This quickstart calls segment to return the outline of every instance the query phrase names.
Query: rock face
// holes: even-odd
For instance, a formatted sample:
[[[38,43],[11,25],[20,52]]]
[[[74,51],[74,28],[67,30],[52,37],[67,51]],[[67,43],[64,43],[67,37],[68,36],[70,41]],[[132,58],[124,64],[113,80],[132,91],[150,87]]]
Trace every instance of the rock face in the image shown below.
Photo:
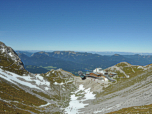
[[[18,56],[16,52],[10,47],[8,47],[2,42],[0,42],[0,51],[1,55],[3,55],[8,58],[11,58],[14,62],[14,64],[18,65],[20,68],[20,70],[24,70],[24,66],[22,61],[21,60]]]
[[[21,60],[12,48],[6,46],[4,43],[0,42],[0,105],[0,113],[13,113],[11,112],[20,113],[61,113],[64,109],[64,108],[68,106],[70,101],[70,96],[71,92],[75,90],[76,88],[74,84],[74,78],[72,74],[61,69],[55,70],[50,71],[44,74],[34,74],[26,71],[24,68],[23,62]]]

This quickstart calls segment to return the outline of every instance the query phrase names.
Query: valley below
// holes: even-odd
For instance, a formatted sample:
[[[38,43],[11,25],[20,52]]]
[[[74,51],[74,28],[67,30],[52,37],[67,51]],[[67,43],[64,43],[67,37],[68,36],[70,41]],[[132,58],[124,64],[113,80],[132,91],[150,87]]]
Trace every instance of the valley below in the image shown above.
[[[140,65],[144,66],[152,63],[152,55],[141,55],[137,54],[133,55],[123,55],[115,54],[110,56],[104,55],[95,54],[84,52],[65,51],[61,51],[47,52],[42,51],[29,54],[29,52],[20,51],[16,51],[16,52],[24,64],[26,70],[32,73],[45,73],[51,70],[52,69],[56,69],[54,70],[61,68],[66,71],[70,72],[75,75],[78,75],[78,71],[82,71],[84,72],[87,70],[93,70],[96,68],[101,68],[105,69],[109,67],[113,66],[121,62],[127,62],[133,65]]]

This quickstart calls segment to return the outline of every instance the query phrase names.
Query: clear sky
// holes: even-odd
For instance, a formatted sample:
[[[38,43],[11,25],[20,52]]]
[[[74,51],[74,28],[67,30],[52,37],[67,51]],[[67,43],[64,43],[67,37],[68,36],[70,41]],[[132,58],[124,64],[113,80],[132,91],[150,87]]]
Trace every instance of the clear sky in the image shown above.
[[[11,47],[16,50],[56,50],[91,51],[109,51],[132,52],[148,52],[152,53],[152,0],[0,0],[0,41]]]

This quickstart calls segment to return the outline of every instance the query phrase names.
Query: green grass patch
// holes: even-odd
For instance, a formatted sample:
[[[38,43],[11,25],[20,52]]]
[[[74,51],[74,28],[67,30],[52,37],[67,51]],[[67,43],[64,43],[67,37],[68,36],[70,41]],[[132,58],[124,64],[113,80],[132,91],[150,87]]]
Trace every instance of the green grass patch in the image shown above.
[[[17,105],[15,105],[11,103],[12,104],[2,101],[1,99],[0,102],[0,114],[32,114],[30,112],[23,110],[25,109],[20,109],[17,107],[15,106]]]
[[[1,90],[0,95],[1,99],[5,99],[6,100],[11,101],[11,105],[15,105],[15,106],[20,108],[24,110],[25,108],[25,110],[29,110],[33,112],[37,112],[34,108],[30,108],[34,105],[34,106],[38,106],[46,104],[47,102],[42,100],[42,99],[37,98],[36,96],[26,92],[15,85],[13,84],[11,84],[0,78],[1,79],[0,86],[0,92]],[[12,110],[7,107],[8,106],[10,105],[8,105],[6,107],[7,111],[11,111]],[[1,111],[6,109],[0,109]],[[14,101],[18,101],[16,102],[14,104]],[[2,106],[4,105],[0,106],[0,107],[4,107]],[[23,102],[24,104],[24,105],[22,104]],[[13,110],[13,107],[12,108]]]

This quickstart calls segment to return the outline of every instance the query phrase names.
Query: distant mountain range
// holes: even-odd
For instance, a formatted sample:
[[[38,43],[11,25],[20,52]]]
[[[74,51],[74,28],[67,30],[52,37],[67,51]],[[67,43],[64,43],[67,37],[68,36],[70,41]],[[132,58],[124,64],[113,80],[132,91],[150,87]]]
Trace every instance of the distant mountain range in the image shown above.
[[[83,71],[88,70],[86,69],[92,70],[98,67],[100,67],[104,69],[121,62],[127,62],[134,65],[147,65],[152,63],[152,55],[141,55],[137,54],[133,55],[125,55],[115,54],[110,56],[106,55],[102,55],[89,53],[85,52],[64,51],[45,52],[44,51],[36,52],[37,53],[26,52],[16,51],[23,62],[25,64],[25,68],[29,71],[35,73],[46,73],[44,72],[51,70],[45,68],[52,67],[56,68],[61,68],[64,70],[71,72],[76,75],[77,75],[77,71],[81,70]],[[39,70],[35,69],[38,68],[39,68]],[[31,65],[30,67],[28,66]]]
[[[123,52],[109,51],[105,51],[101,52],[97,51],[88,51],[88,52],[102,55],[112,55],[116,54],[125,55],[133,55],[137,54],[142,55],[152,55],[152,53],[148,53],[136,52]]]
[[[125,52],[111,51],[74,51],[76,52],[80,52],[85,53],[85,52],[94,54],[105,55],[112,55],[116,54],[125,55],[133,55],[137,54],[142,55],[152,55],[152,53],[136,52]],[[30,53],[34,53],[42,51],[49,52],[53,52],[57,50],[14,50],[17,52],[21,52],[24,53],[22,52],[26,53],[26,52]]]

